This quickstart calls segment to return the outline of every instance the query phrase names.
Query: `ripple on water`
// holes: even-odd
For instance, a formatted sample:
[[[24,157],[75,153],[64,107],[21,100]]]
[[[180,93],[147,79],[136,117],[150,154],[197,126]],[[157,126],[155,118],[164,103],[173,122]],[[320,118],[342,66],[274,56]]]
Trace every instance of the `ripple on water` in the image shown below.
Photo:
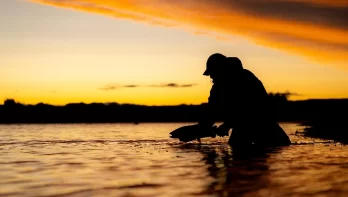
[[[99,124],[95,125],[81,124],[74,125],[38,125],[40,132],[35,132],[35,126],[9,127],[0,129],[0,136],[11,140],[0,140],[0,196],[48,197],[109,196],[189,196],[344,196],[348,195],[348,148],[344,145],[297,135],[289,135],[293,142],[291,146],[274,149],[245,152],[239,152],[230,148],[227,144],[227,138],[202,139],[202,145],[195,142],[181,143],[176,140],[168,138],[168,132],[180,126],[180,124],[149,124],[139,125]],[[285,130],[291,134],[297,130],[295,125],[288,124]]]

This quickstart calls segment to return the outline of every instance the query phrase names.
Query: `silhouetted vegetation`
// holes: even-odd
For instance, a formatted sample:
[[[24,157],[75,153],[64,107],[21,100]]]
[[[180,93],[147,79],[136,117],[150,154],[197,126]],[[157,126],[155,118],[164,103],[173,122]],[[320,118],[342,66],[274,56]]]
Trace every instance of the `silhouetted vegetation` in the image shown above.
[[[26,105],[19,103],[12,99],[6,99],[4,105],[0,105],[0,123],[95,123],[118,122],[189,122],[197,122],[200,118],[203,109],[206,104],[196,105],[157,106],[151,106],[127,104],[109,103],[93,103],[89,104],[81,103],[70,103],[64,106],[57,106],[41,103],[34,105]],[[272,100],[278,108],[285,104],[287,101],[287,94],[282,94],[278,93],[271,96]],[[218,119],[222,117],[221,114]]]
[[[348,143],[348,127],[347,123],[348,99],[335,100],[331,99],[332,100],[323,100],[325,101],[316,100],[313,104],[319,105],[311,116],[309,120],[303,124],[309,126],[305,130],[305,135],[307,136],[333,140],[344,143]]]
[[[128,122],[132,123],[151,122],[197,122],[203,109],[206,104],[196,105],[158,106],[151,106],[111,103],[93,103],[89,104],[81,103],[71,103],[64,106],[57,106],[40,103],[33,105],[26,105],[16,102],[12,99],[8,99],[0,107],[0,123],[4,124],[19,123],[105,123]],[[306,135],[314,137],[318,137],[332,139],[344,142],[348,142],[348,128],[347,123],[348,99],[315,99],[299,101],[290,101],[286,98],[290,95],[286,93],[279,93],[275,94],[270,94],[271,102],[274,109],[275,116],[278,122],[302,122],[309,126],[306,130]]]
[[[128,104],[108,103],[93,103],[89,104],[81,103],[70,103],[64,106],[57,106],[41,103],[34,105],[24,105],[20,103],[16,103],[13,99],[9,99],[4,102],[4,105],[0,105],[0,123],[7,123],[5,124],[14,123],[91,123],[126,122],[171,122],[198,121],[199,112],[204,104],[200,105],[189,105],[167,106],[149,106]]]

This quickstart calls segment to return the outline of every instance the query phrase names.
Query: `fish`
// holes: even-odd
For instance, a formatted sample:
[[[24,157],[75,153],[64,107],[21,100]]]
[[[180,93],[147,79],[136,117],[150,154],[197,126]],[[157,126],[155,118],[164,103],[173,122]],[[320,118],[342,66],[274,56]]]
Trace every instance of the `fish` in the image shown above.
[[[187,142],[191,141],[196,140],[200,143],[201,143],[201,138],[211,137],[214,138],[216,137],[216,133],[217,127],[214,125],[213,127],[207,128],[202,127],[201,125],[196,124],[194,125],[189,125],[180,127],[170,132],[170,138],[177,138],[181,141],[183,142]]]

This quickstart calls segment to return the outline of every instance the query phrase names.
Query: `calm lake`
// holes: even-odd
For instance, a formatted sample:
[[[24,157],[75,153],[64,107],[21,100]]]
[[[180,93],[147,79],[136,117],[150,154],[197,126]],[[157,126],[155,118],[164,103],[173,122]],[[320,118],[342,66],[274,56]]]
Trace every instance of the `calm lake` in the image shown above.
[[[204,138],[201,145],[196,142],[185,144],[169,138],[169,132],[181,126],[188,125],[193,123],[147,123],[145,124],[58,124],[8,125],[0,125],[0,196],[10,197],[14,196],[23,197],[27,196],[38,197],[75,197],[96,196],[100,197],[117,196],[123,197],[140,196],[163,196],[167,197],[174,196],[188,197],[193,196],[331,196],[348,196],[348,146],[332,142],[295,135],[296,130],[303,128],[295,123],[285,123],[281,125],[294,143],[290,146],[265,151],[251,152],[247,154],[237,154],[227,144],[228,137]]]

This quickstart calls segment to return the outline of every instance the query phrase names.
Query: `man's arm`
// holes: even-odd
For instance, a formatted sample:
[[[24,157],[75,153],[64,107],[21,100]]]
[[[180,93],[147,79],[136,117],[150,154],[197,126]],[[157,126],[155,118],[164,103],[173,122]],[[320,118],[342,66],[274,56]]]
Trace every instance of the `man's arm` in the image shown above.
[[[203,127],[211,127],[214,125],[215,121],[216,114],[218,113],[219,97],[218,91],[216,85],[213,85],[213,86],[210,92],[210,96],[209,96],[207,105],[203,106],[203,108],[200,114],[200,119],[198,123],[198,125],[200,125]]]
[[[213,111],[210,107],[209,104],[208,106],[204,106],[204,108],[201,114],[199,115],[201,116],[199,121],[198,124],[199,125],[203,127],[212,127],[214,125],[215,121],[213,115]]]

